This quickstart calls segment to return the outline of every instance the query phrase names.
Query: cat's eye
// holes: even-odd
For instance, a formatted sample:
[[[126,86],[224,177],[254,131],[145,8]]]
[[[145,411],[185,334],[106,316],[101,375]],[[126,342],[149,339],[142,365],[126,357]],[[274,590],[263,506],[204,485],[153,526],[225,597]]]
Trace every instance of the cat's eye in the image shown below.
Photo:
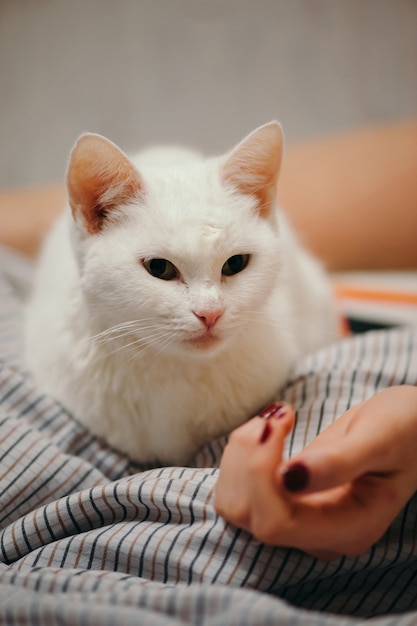
[[[154,259],[144,260],[143,265],[148,272],[153,276],[160,279],[169,281],[174,279],[178,277],[178,272],[175,266],[169,261],[165,259],[159,258],[152,258]]]
[[[224,264],[222,268],[222,274],[225,276],[231,276],[236,274],[240,272],[245,269],[248,264],[250,258],[250,254],[237,254],[239,255],[234,255],[227,260]]]

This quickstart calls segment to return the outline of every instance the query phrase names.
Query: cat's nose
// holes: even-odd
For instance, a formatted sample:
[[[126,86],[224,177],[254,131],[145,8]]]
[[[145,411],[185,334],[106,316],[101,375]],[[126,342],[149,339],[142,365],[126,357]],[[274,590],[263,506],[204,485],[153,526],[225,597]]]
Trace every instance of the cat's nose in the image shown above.
[[[206,311],[193,311],[194,315],[203,323],[208,330],[212,329],[219,318],[222,314],[224,310],[218,309],[214,310]]]

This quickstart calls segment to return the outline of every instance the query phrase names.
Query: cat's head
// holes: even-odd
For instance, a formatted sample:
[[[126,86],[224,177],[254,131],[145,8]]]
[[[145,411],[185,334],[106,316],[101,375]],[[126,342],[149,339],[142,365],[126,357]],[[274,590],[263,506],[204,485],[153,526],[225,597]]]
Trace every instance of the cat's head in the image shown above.
[[[263,322],[262,309],[276,282],[280,264],[279,235],[275,195],[282,154],[282,133],[278,123],[270,123],[253,132],[227,155],[212,159],[193,158],[176,151],[153,153],[152,159],[130,159],[112,143],[99,135],[87,134],[80,137],[72,152],[67,177],[68,192],[73,219],[73,242],[80,273],[81,286],[93,328],[103,333],[101,337],[132,344],[133,349],[182,352],[201,354],[221,349],[247,332],[255,332]]]

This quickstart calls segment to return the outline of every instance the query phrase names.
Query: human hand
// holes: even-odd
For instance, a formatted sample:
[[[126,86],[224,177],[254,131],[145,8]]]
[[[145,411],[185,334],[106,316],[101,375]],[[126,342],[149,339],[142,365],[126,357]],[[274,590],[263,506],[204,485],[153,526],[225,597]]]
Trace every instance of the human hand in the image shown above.
[[[215,503],[216,511],[227,520],[249,531],[259,540],[268,544],[298,548],[319,558],[327,559],[363,553],[380,538],[417,488],[417,387],[403,385],[386,389],[346,412],[295,457],[283,463],[282,456],[285,437],[293,427],[294,413],[290,405],[275,405],[275,413],[266,418],[262,415],[254,418],[233,432],[223,454],[216,491]],[[266,412],[274,412],[270,406]]]

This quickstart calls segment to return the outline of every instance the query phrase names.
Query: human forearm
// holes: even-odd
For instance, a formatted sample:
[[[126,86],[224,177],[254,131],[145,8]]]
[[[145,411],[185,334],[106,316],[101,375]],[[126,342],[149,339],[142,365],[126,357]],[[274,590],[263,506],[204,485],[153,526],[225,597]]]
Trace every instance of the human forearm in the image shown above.
[[[54,218],[65,205],[65,189],[63,184],[55,184],[36,187],[0,191],[0,244],[14,248],[29,256],[35,256],[40,246],[43,237]]]
[[[284,157],[279,187],[279,196],[294,225],[309,248],[332,270],[417,268],[417,120],[350,132],[336,136],[289,146]]]

